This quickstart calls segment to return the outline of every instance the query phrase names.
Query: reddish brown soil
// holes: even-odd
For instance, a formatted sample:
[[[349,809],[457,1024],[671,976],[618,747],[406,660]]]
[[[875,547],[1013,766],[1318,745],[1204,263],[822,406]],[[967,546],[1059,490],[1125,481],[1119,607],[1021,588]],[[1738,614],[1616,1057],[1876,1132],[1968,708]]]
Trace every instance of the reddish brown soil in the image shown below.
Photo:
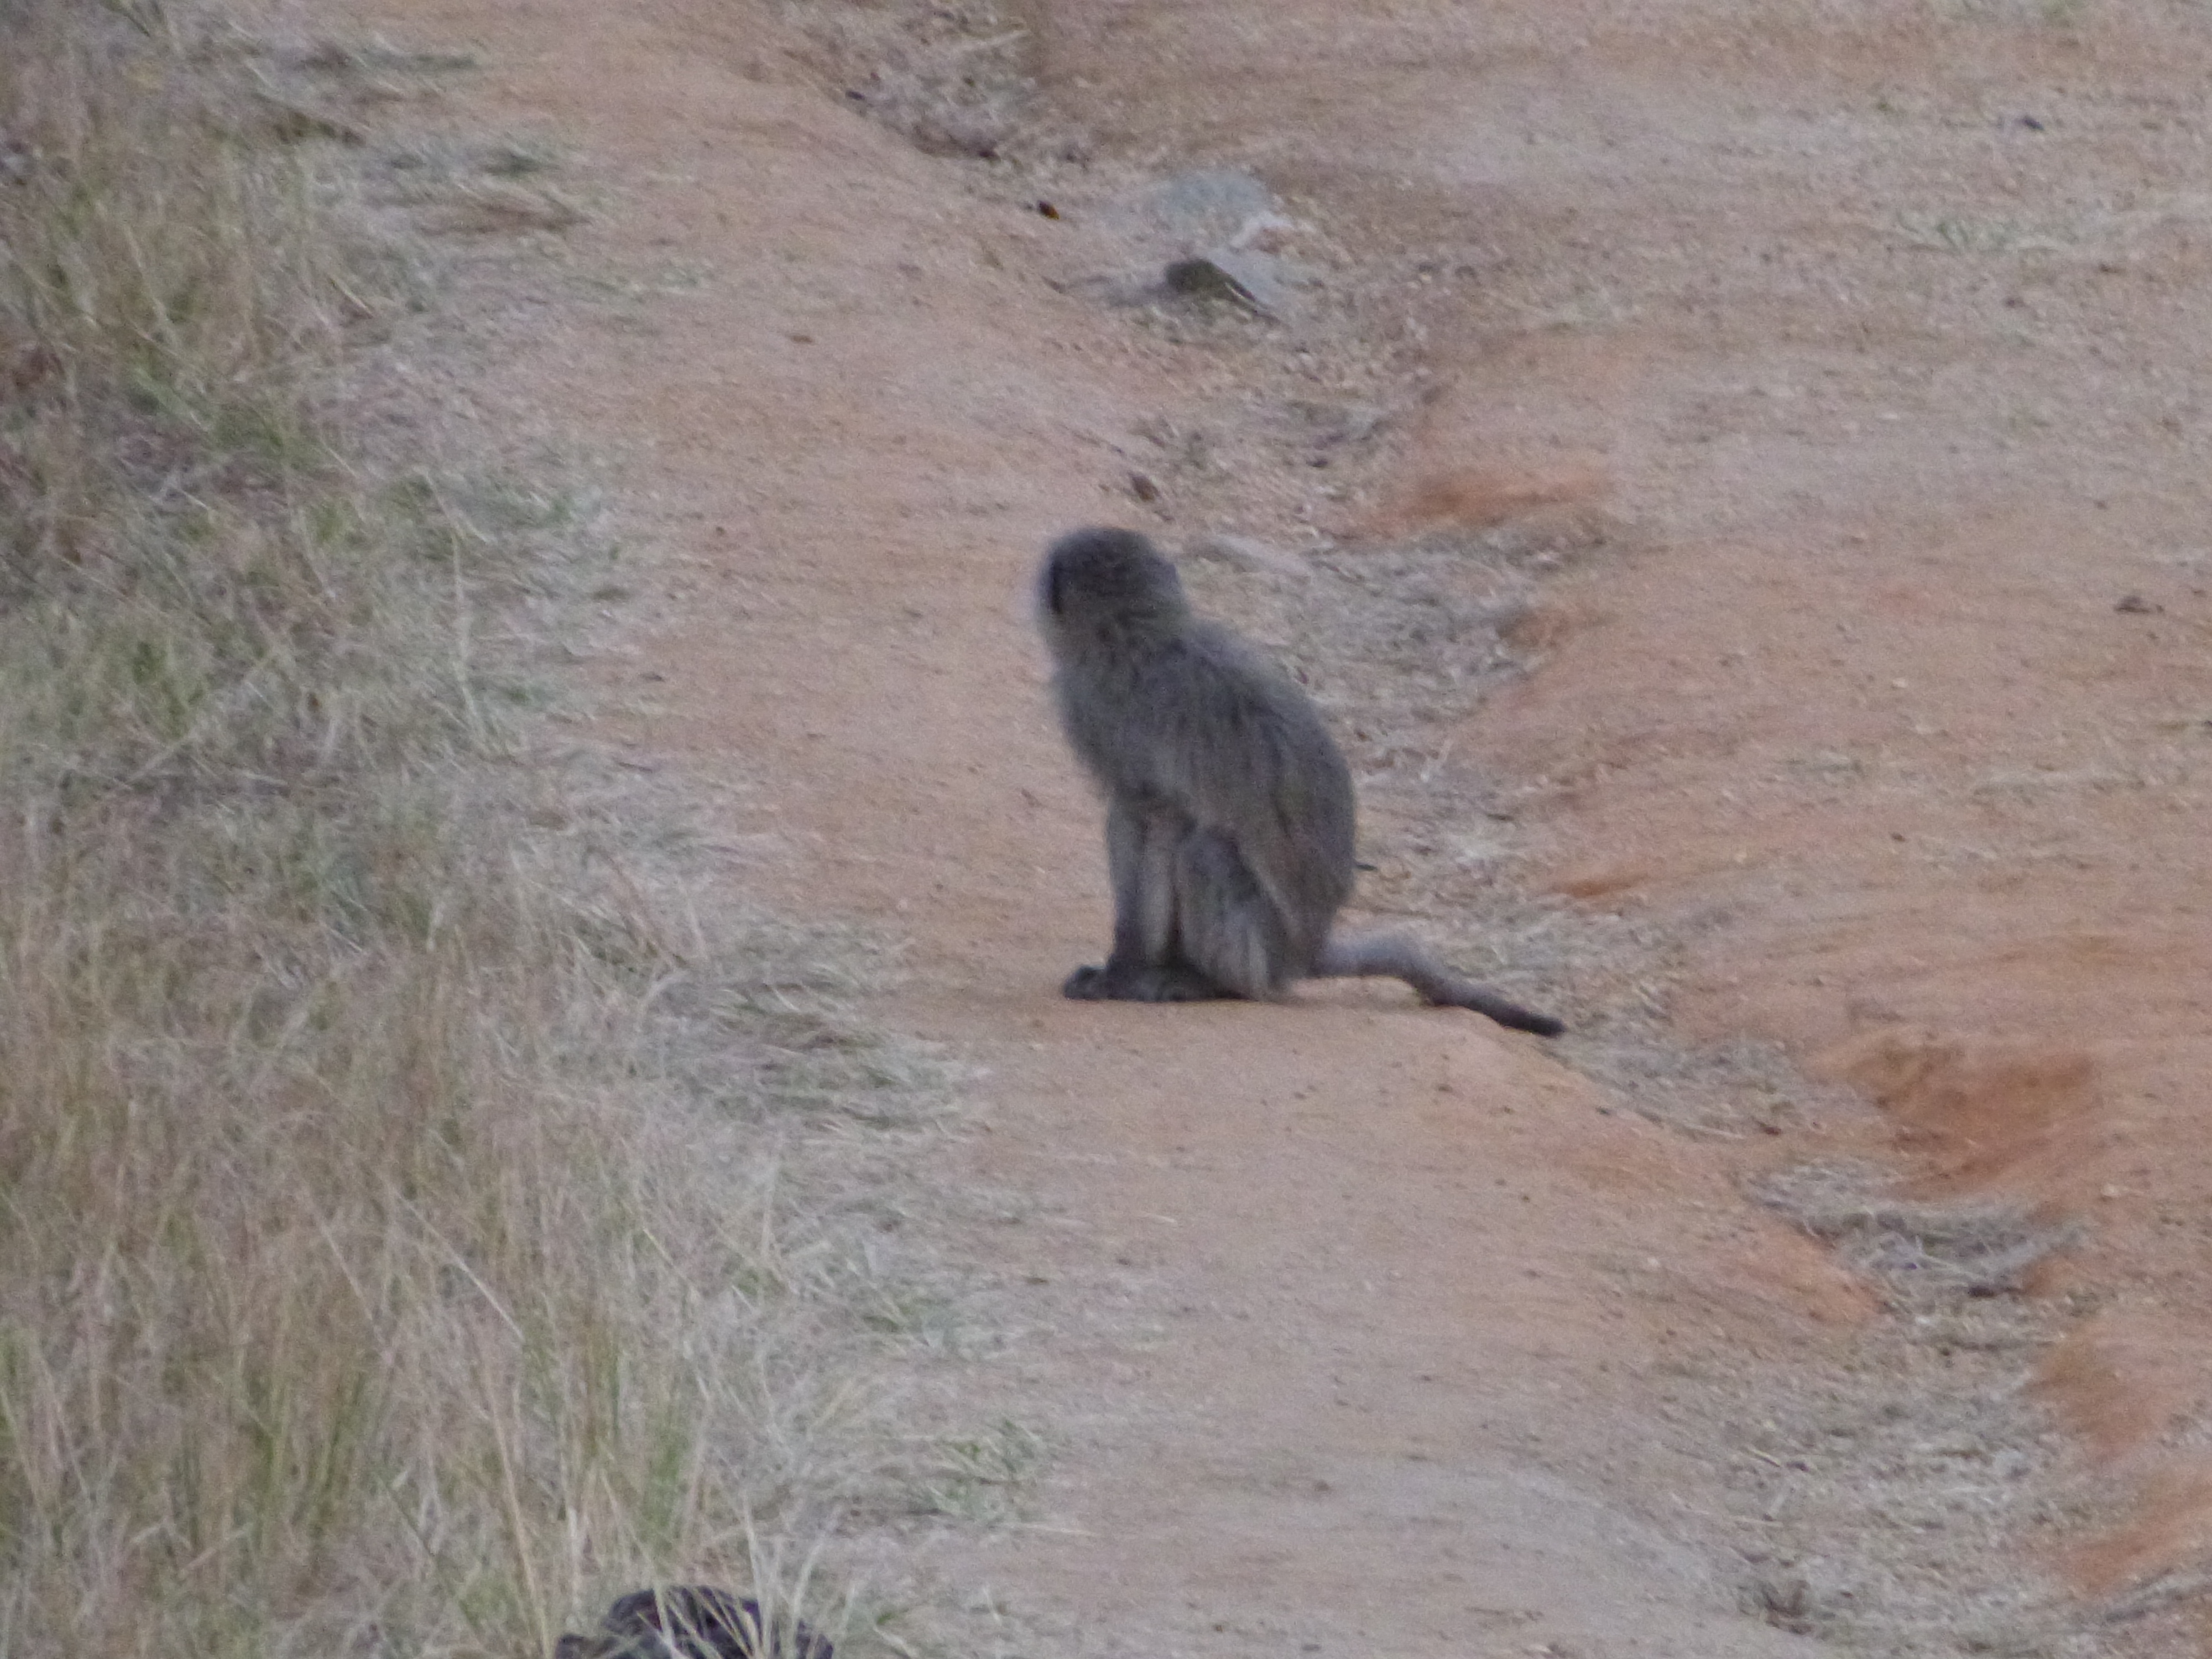
[[[843,99],[811,10],[737,0],[379,0],[373,22],[414,45],[481,44],[489,68],[417,118],[559,141],[589,220],[470,290],[495,368],[453,395],[510,431],[611,456],[639,589],[629,654],[600,663],[613,732],[724,799],[729,880],[797,908],[882,923],[909,940],[914,985],[885,1012],[980,1067],[961,1129],[919,1171],[951,1197],[943,1236],[994,1282],[1010,1341],[960,1386],[1053,1445],[1029,1526],[927,1542],[928,1570],[965,1597],[957,1641],[1005,1652],[1739,1654],[1804,1651],[1803,1626],[1869,1651],[2193,1651],[2184,1578],[2211,1547],[2212,1159],[2202,1150],[2212,884],[2203,829],[2212,738],[2212,552],[2203,477],[2211,228],[2201,129],[2212,40],[2197,10],[2150,3],[1603,4],[1079,0],[1028,8],[1038,124],[1020,161],[928,157]],[[1558,894],[1589,943],[1526,963],[1585,1033],[1553,1049],[1376,987],[1311,987],[1293,1006],[1149,1010],[1064,1004],[1055,985],[1104,939],[1096,813],[1051,728],[1024,587],[1048,536],[1097,520],[1259,536],[1339,586],[1207,574],[1200,591],[1310,665],[1370,781],[1370,896],[1477,961],[1461,896],[1523,918],[1498,872]],[[1891,1160],[1931,1200],[2013,1193],[2085,1239],[2037,1269],[2003,1335],[1932,1340],[1741,1187],[1765,1170],[1850,1154]],[[1147,317],[1091,284],[1150,258],[1127,209],[1161,173],[1222,161],[1251,167],[1285,198],[1318,289],[1278,320]],[[1523,671],[1488,699],[1408,712],[1360,644],[1362,558],[1504,527],[1536,551],[1507,641]],[[1682,1048],[1759,1036],[1875,1103],[1865,1111],[1778,1070],[1604,1059],[1657,1006]],[[1377,434],[1317,466],[1288,426],[1303,398],[1379,410]],[[2026,1452],[1944,1438],[1977,1395],[2003,1397]],[[1963,1508],[1934,1465],[1988,1471]]]

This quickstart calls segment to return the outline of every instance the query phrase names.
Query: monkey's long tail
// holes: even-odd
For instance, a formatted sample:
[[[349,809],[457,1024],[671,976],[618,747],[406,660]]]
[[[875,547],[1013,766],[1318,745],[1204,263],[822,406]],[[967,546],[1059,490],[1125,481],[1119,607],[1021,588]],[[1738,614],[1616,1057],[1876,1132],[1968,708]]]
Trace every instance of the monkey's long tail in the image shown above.
[[[1443,969],[1411,940],[1399,935],[1368,935],[1331,939],[1325,945],[1316,972],[1319,976],[1397,977],[1407,982],[1428,1004],[1465,1008],[1482,1013],[1505,1027],[1549,1037],[1559,1035],[1565,1029],[1561,1020],[1522,1008],[1487,988]]]

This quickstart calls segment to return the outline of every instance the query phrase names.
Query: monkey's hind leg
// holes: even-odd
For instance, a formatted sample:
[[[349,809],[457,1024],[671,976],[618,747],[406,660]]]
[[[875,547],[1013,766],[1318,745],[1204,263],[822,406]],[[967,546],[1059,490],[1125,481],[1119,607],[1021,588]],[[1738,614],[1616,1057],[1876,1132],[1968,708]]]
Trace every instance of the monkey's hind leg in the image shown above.
[[[1395,935],[1369,935],[1345,939],[1333,939],[1325,948],[1316,970],[1320,976],[1386,976],[1403,979],[1430,1005],[1461,1007],[1482,1013],[1504,1026],[1543,1036],[1556,1036],[1565,1030],[1563,1021],[1519,1006],[1492,990],[1445,969],[1409,939]]]
[[[1230,995],[1258,1000],[1279,999],[1293,975],[1289,932],[1277,908],[1229,836],[1193,825],[1180,840],[1174,863],[1176,940],[1181,955]]]
[[[1188,820],[1170,810],[1134,806],[1117,799],[1109,808],[1107,828],[1109,859],[1115,899],[1115,940],[1107,963],[1078,968],[1063,984],[1062,994],[1073,1000],[1181,1002],[1216,1000],[1233,994],[1186,958],[1177,939],[1182,846],[1196,830]]]

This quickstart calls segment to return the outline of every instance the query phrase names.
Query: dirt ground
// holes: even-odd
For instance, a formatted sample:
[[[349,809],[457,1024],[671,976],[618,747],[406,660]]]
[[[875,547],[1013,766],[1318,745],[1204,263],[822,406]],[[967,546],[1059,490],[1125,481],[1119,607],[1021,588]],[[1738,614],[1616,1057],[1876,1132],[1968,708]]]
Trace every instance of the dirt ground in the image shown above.
[[[386,88],[364,121],[531,145],[551,164],[452,228],[472,365],[437,394],[513,453],[604,456],[632,574],[605,596],[627,642],[592,662],[611,734],[713,804],[730,883],[904,938],[913,981],[883,1012],[974,1068],[959,1123],[915,1170],[936,1237],[975,1275],[1004,1340],[935,1381],[1050,1448],[1020,1524],[930,1534],[879,1570],[943,1588],[948,1650],[1070,1655],[2194,1654],[2212,1538],[2212,1161],[2191,1130],[2205,1107],[2212,866],[2201,831],[2212,751],[2212,534],[2204,528],[2212,223],[2203,118],[2212,32],[2201,7],[2109,0],[1885,0],[1877,3],[1042,0],[1020,9],[724,0],[385,0],[293,10],[301,29],[481,52],[476,73]],[[1198,595],[1292,660],[1345,734],[1365,803],[1363,904],[1574,1025],[1549,1046],[1369,986],[1311,986],[1289,1007],[1072,1006],[1054,988],[1107,931],[1096,812],[1051,725],[1024,587],[1045,539],[1089,521],[1130,522],[1185,553]],[[1165,260],[1205,251],[1243,258],[1247,298],[1176,297],[1153,286]]]

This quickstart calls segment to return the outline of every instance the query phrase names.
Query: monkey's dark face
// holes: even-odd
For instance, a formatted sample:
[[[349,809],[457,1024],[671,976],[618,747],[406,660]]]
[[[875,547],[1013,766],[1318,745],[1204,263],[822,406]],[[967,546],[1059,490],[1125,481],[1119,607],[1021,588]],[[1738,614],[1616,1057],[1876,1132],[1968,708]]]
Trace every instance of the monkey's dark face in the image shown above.
[[[1091,528],[1074,532],[1056,541],[1048,551],[1039,578],[1038,604],[1048,633],[1088,624],[1155,624],[1181,621],[1188,609],[1176,568],[1139,533],[1120,529]]]

